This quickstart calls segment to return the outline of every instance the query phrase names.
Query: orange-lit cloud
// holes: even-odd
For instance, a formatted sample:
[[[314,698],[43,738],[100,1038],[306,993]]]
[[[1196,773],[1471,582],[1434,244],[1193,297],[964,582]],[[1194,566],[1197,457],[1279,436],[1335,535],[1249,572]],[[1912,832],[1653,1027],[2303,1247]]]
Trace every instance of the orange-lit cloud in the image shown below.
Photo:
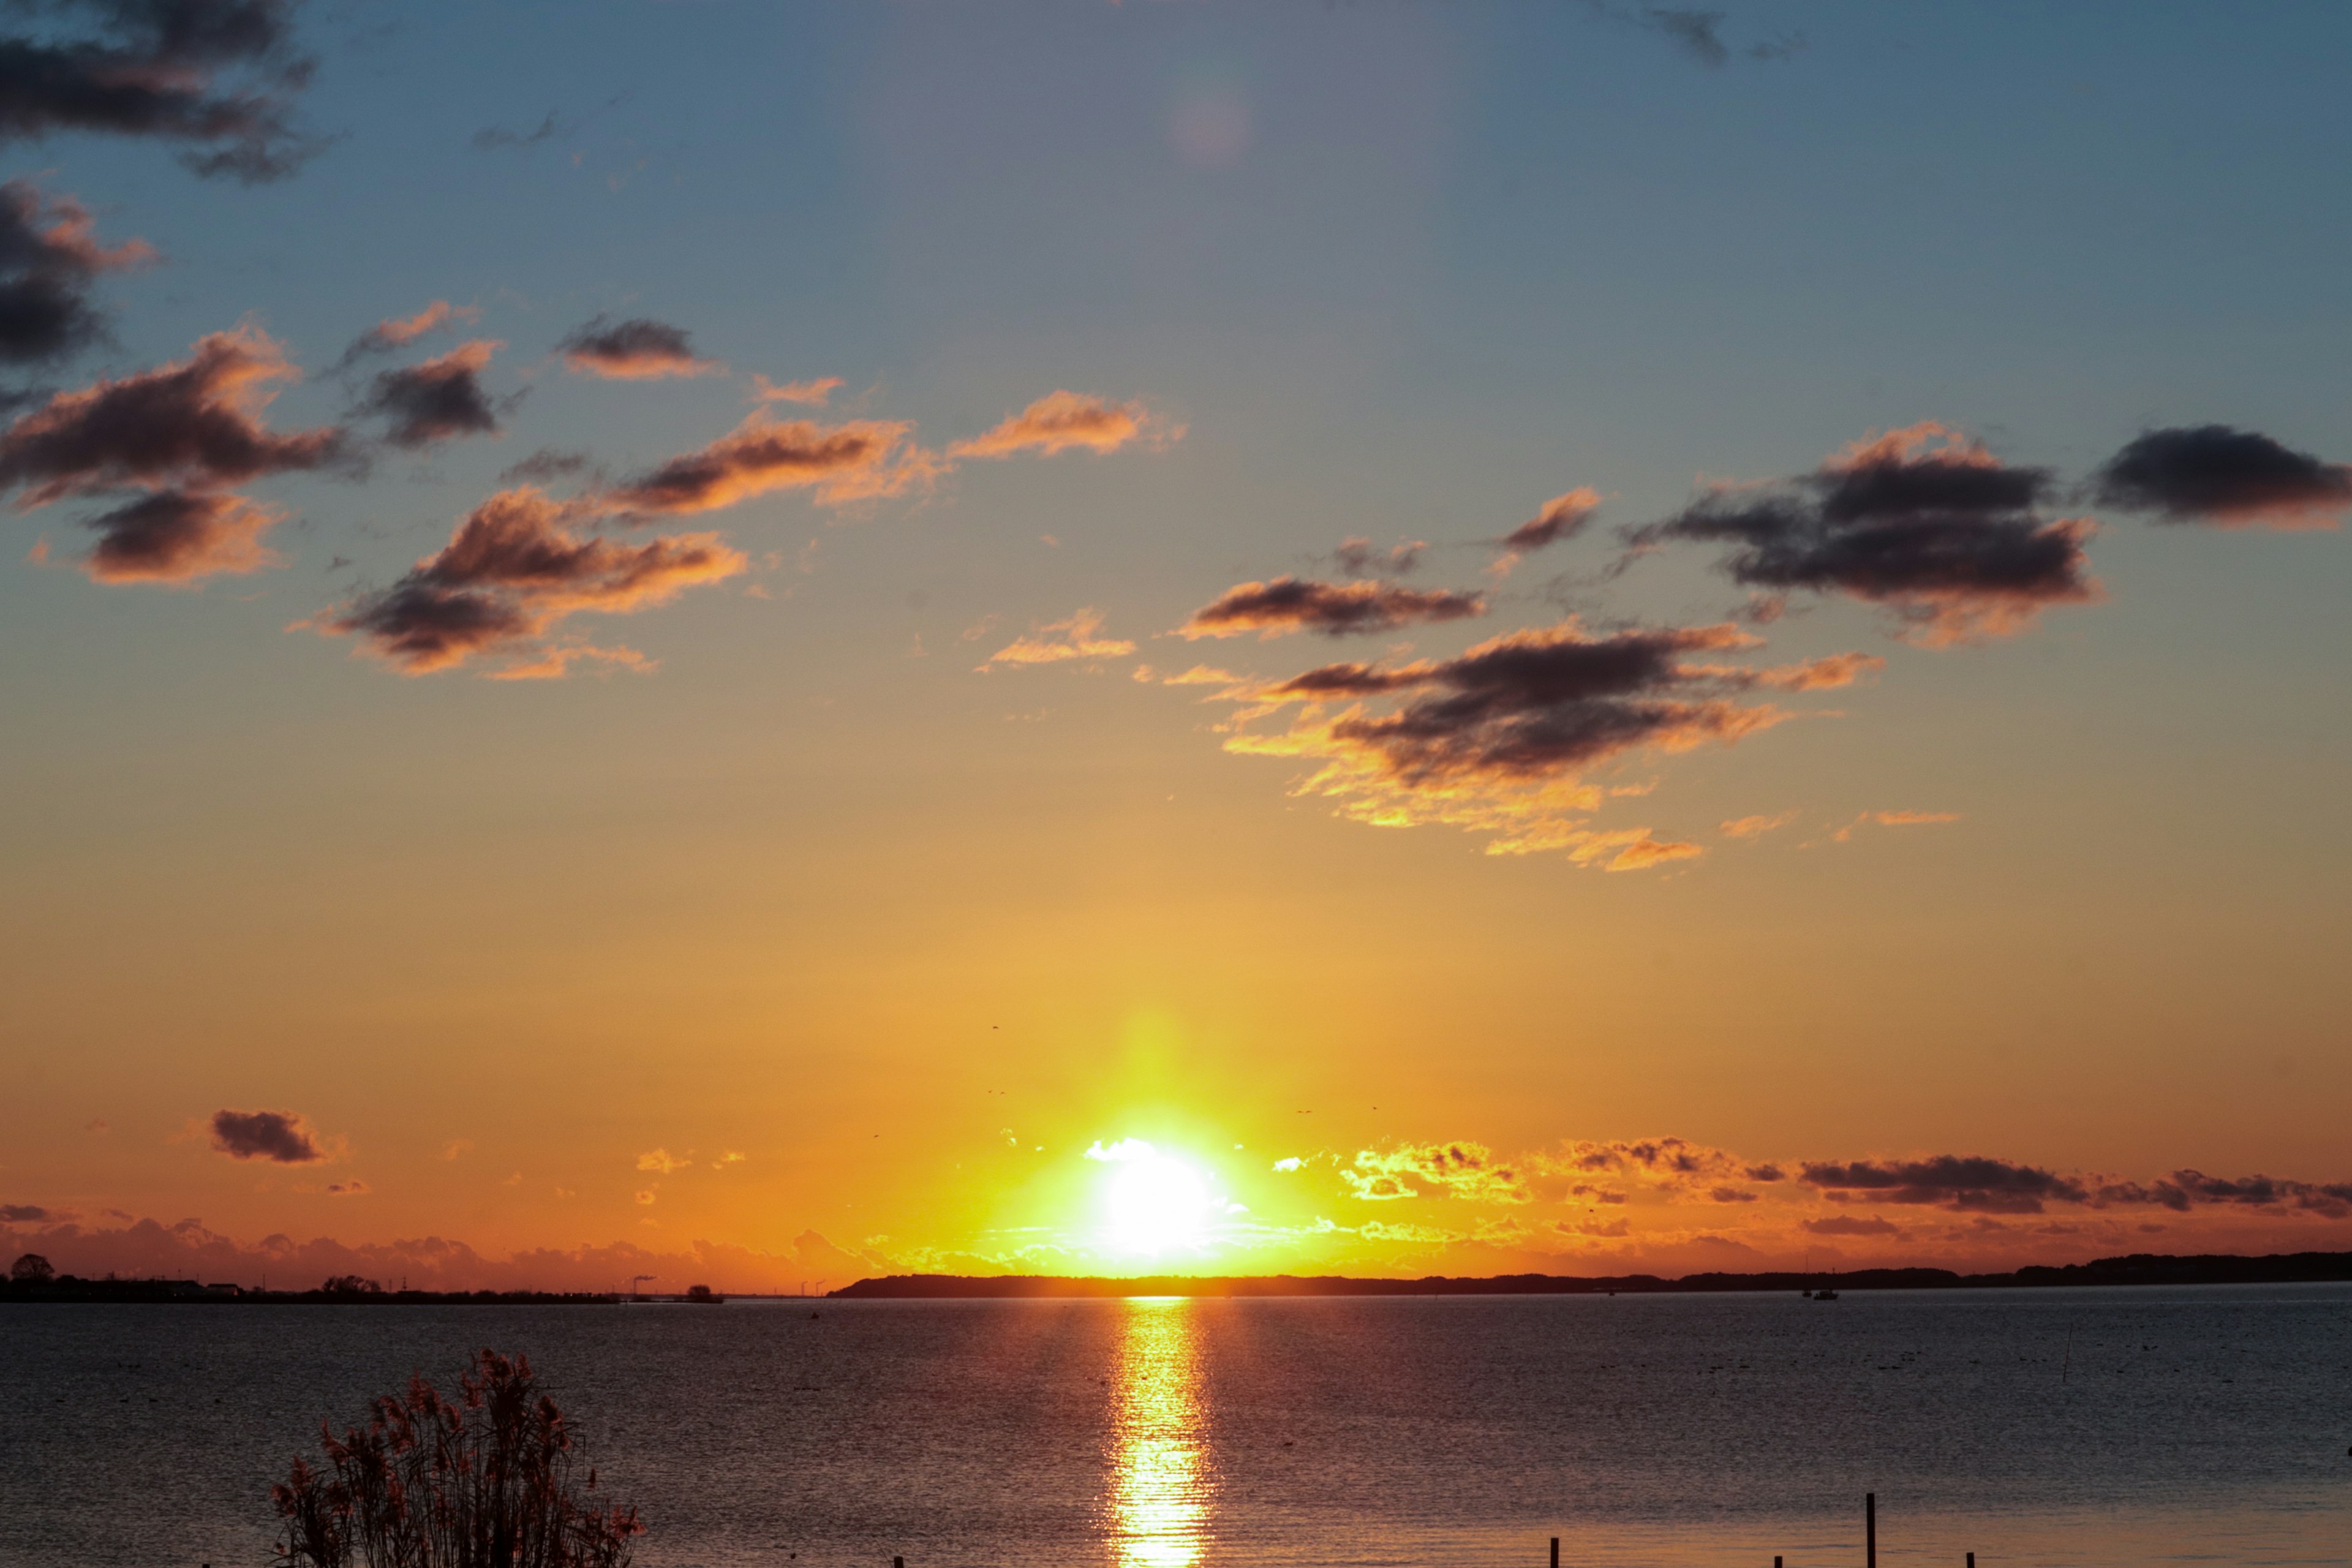
[[[1499,542],[1501,552],[1491,570],[1497,578],[1508,575],[1524,558],[1552,544],[1576,536],[1585,529],[1602,500],[1599,492],[1590,487],[1579,487],[1546,501],[1535,517],[1522,523]]]
[[[747,558],[709,533],[664,536],[632,544],[573,531],[571,510],[528,486],[493,495],[462,522],[445,549],[424,560],[390,588],[367,594],[306,624],[328,635],[355,635],[405,674],[425,674],[456,667],[480,654],[524,651],[567,616],[583,611],[622,615],[666,602],[686,588],[721,580],[747,569]],[[555,654],[556,674],[583,652],[565,649]]]
[[[1105,620],[1100,611],[1083,607],[1067,619],[1041,625],[995,652],[979,669],[984,671],[995,668],[1128,657],[1135,652],[1136,645],[1130,641],[1100,636]]]
[[[821,406],[829,402],[832,393],[844,384],[844,378],[836,376],[780,384],[772,382],[765,376],[754,374],[753,378],[753,397],[761,402],[781,401],[802,405]]]
[[[2151,430],[2131,441],[2103,466],[2095,478],[2095,494],[2103,504],[2154,514],[2163,521],[2220,527],[2294,530],[2336,527],[2352,509],[2352,465],[2332,463],[2290,448],[2264,435],[2218,425]]]
[[[862,421],[829,426],[808,421],[778,422],[761,410],[729,435],[698,450],[676,457],[610,490],[605,500],[614,510],[647,515],[683,514],[715,510],[779,490],[813,488],[820,501],[836,503],[893,494],[924,479],[931,471],[922,453],[900,451],[913,427],[906,423]]]
[[[1719,487],[1672,519],[1629,531],[1636,549],[1676,540],[1723,542],[1734,547],[1722,564],[1735,580],[1767,595],[1766,614],[1792,591],[1839,593],[1886,608],[1912,641],[1939,647],[2015,634],[2052,605],[2094,602],[2100,593],[2088,573],[2084,546],[2097,526],[2088,519],[2044,520],[2035,509],[2056,491],[2049,470],[2005,465],[1978,443],[1932,421],[1858,441],[1810,473],[1769,487]]]
[[[17,489],[19,509],[42,507],[64,497],[113,488],[209,487],[237,484],[273,473],[320,468],[351,458],[346,432],[330,426],[280,435],[261,425],[258,413],[271,400],[270,384],[299,376],[278,344],[254,327],[209,335],[196,342],[189,360],[57,395],[0,432],[0,488]]]
[[[1525,1204],[1533,1197],[1522,1171],[1513,1163],[1498,1160],[1485,1144],[1465,1139],[1439,1143],[1404,1144],[1382,1150],[1361,1150],[1339,1173],[1356,1197],[1368,1200],[1410,1197],[1425,1194],[1458,1197],[1479,1202]]]
[[[1896,810],[1864,812],[1832,834],[1832,841],[1842,843],[1850,841],[1856,828],[1867,825],[1893,826],[1938,825],[1948,824],[1961,820],[1959,813]]]
[[[1140,403],[1116,404],[1096,397],[1057,389],[982,435],[950,446],[950,457],[1000,459],[1030,450],[1048,457],[1075,447],[1108,454],[1148,434],[1150,415]],[[1169,440],[1181,435],[1180,430],[1163,433]]]
[[[82,564],[89,576],[100,582],[184,584],[213,575],[245,574],[282,563],[262,541],[264,536],[285,514],[229,492],[163,489],[83,521],[100,538]]]
[[[1785,826],[1796,819],[1798,812],[1791,811],[1774,815],[1752,815],[1719,823],[1719,830],[1725,837],[1736,839],[1754,838]]]
[[[1265,639],[1307,629],[1329,637],[1385,632],[1411,624],[1441,622],[1484,615],[1486,605],[1482,595],[1440,590],[1415,590],[1377,581],[1330,584],[1286,576],[1270,581],[1239,584],[1194,613],[1178,633],[1189,639],[1255,634]]]
[[[482,314],[478,307],[453,307],[448,301],[436,299],[411,317],[385,319],[364,331],[346,348],[337,365],[347,366],[362,358],[389,352],[408,344],[452,322],[473,322]]]
[[[570,333],[556,345],[568,369],[604,379],[650,379],[724,374],[725,364],[696,355],[685,330],[644,317],[614,322],[600,315]]]

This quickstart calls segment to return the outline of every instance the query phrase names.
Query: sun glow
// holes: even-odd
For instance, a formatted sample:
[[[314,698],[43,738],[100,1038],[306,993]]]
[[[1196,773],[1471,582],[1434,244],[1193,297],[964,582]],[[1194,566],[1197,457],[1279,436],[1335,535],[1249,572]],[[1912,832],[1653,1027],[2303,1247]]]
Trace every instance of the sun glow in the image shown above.
[[[1221,1209],[1203,1173],[1187,1162],[1164,1153],[1142,1140],[1129,1138],[1105,1148],[1097,1142],[1087,1154],[1109,1165],[1103,1198],[1110,1245],[1121,1252],[1152,1254],[1198,1246],[1204,1240],[1212,1219]]]

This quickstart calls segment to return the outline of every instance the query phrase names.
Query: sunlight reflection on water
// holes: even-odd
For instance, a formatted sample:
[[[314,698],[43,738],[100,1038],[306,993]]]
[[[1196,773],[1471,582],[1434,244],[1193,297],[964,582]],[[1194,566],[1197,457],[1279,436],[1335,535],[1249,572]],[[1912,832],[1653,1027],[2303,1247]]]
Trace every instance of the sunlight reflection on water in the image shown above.
[[[1203,1426],[1198,1398],[1197,1303],[1183,1298],[1133,1298],[1124,1301],[1113,1414],[1115,1443],[1110,1508],[1112,1542],[1122,1568],[1190,1568],[1200,1561],[1213,1489],[1203,1451]]]

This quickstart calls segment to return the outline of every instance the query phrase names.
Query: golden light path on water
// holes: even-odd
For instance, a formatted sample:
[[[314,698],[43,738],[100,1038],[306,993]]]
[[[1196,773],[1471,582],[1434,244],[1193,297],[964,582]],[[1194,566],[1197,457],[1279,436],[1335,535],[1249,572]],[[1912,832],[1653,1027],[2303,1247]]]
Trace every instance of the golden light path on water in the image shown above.
[[[1120,1568],[1190,1568],[1201,1560],[1213,1485],[1203,1455],[1203,1426],[1200,1406],[1196,1302],[1185,1298],[1131,1298],[1125,1301],[1113,1418],[1116,1445],[1110,1503],[1112,1542]]]

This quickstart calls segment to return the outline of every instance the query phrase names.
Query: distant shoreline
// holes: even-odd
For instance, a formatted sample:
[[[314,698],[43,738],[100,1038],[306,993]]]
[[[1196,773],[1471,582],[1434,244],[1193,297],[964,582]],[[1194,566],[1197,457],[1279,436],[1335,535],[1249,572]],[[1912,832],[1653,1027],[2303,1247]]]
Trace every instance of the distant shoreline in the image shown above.
[[[818,1298],[733,1292],[736,1300],[781,1300],[1094,1299],[1169,1296],[1218,1299],[1753,1293],[1827,1289],[1845,1291],[2352,1282],[2352,1252],[2304,1252],[2260,1256],[2137,1254],[2067,1266],[2029,1266],[2003,1273],[1964,1274],[1939,1268],[1881,1268],[1835,1272],[1699,1273],[1673,1279],[1652,1275],[1591,1277],[1539,1275],[1374,1279],[1329,1276],[1164,1276],[1102,1277],[903,1275],[863,1279]],[[686,1297],[528,1291],[278,1291],[167,1279],[89,1279],[63,1277],[42,1283],[0,1280],[0,1302],[247,1306],[596,1306],[685,1302]]]
[[[1532,1274],[1489,1277],[1430,1277],[1415,1279],[1276,1276],[1167,1276],[1122,1278],[908,1275],[864,1279],[828,1294],[837,1300],[1092,1298],[1156,1295],[1218,1298],[1570,1295],[1878,1290],[2330,1282],[2352,1281],[2352,1252],[2306,1252],[2251,1257],[2226,1255],[2174,1256],[2138,1254],[2068,1266],[2029,1266],[2005,1273],[1965,1274],[1940,1268],[1880,1268],[1837,1272],[1700,1273],[1672,1279],[1651,1275],[1582,1277]]]

